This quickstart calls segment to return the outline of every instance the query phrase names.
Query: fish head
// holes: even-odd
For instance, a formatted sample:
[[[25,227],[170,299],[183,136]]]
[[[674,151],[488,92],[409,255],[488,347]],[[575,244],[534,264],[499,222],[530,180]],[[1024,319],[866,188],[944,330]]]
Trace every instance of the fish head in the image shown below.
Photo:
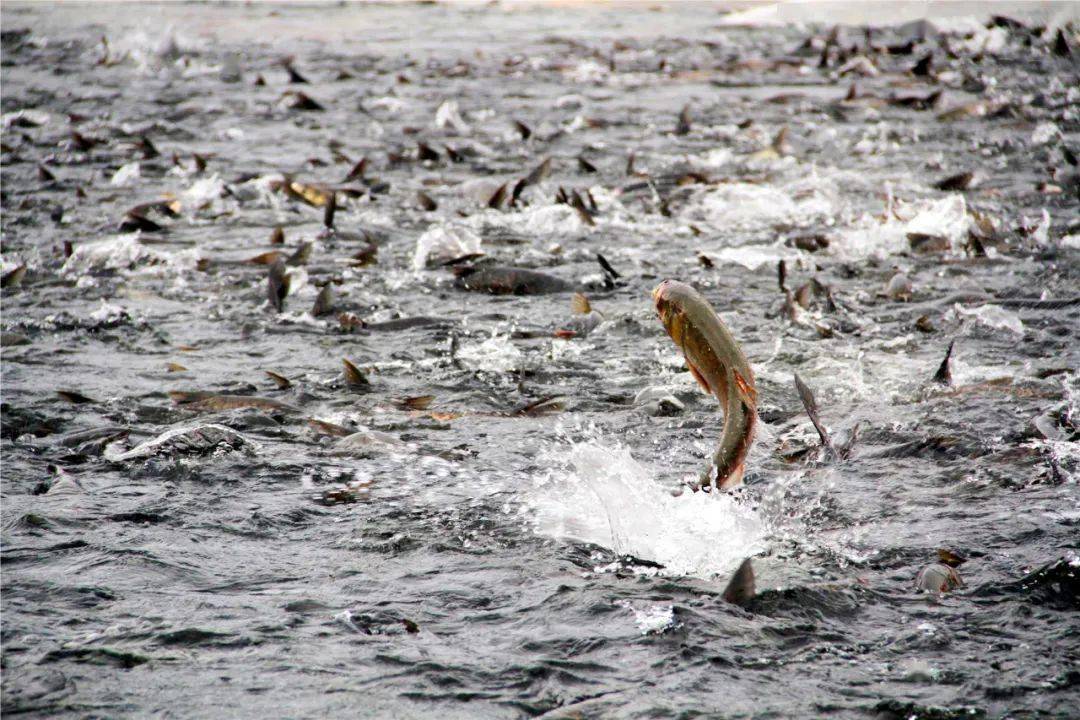
[[[674,280],[664,280],[654,289],[652,296],[659,318],[669,335],[682,352],[692,375],[706,392],[715,396],[722,403],[726,402],[728,382],[728,369],[702,329],[708,324],[719,322],[711,306],[698,292],[688,285]]]

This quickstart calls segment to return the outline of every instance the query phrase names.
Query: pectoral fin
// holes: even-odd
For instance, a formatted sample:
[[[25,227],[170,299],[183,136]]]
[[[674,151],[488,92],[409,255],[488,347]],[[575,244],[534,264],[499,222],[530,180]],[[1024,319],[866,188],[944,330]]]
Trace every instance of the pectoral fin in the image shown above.
[[[752,409],[756,408],[756,390],[752,380],[749,381],[745,378],[736,370],[732,369],[732,373],[736,387],[741,398],[746,406]]]
[[[687,365],[691,374],[706,393],[712,395],[713,391],[708,382],[692,363],[687,360]]]

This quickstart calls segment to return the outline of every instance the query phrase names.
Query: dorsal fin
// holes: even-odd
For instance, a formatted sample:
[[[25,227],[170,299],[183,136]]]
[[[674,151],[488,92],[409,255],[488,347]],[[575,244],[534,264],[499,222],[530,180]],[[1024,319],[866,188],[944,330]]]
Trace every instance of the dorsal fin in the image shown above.
[[[954,348],[955,340],[953,340],[948,347],[946,354],[935,374],[933,380],[938,383],[945,385],[952,385],[951,364],[951,356]]]
[[[331,191],[328,196],[326,205],[324,211],[323,223],[325,228],[329,229],[333,229],[336,210],[336,192]]]
[[[740,565],[732,577],[722,595],[725,601],[744,607],[755,597],[755,576],[752,565],[751,558],[746,558]]]

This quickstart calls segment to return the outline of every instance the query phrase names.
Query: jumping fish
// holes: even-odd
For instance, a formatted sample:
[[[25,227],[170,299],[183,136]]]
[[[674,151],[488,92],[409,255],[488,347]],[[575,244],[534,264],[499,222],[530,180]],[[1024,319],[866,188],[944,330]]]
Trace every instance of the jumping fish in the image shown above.
[[[697,489],[708,490],[713,487],[724,490],[738,485],[742,480],[745,460],[754,436],[757,417],[756,408],[756,388],[753,374],[748,362],[735,340],[705,298],[690,286],[673,280],[664,280],[654,290],[652,295],[659,318],[671,338],[682,351],[691,373],[705,391],[717,398],[724,409],[724,424],[720,442],[700,479]]]

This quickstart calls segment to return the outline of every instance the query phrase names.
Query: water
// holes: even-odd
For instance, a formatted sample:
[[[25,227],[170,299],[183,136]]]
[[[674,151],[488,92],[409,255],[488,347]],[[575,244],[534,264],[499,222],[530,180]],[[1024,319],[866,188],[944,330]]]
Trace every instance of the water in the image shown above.
[[[1063,148],[1078,151],[1078,65],[1052,51],[1056,28],[1074,5],[1026,5],[1021,17],[1050,31],[986,29],[968,6],[936,6],[937,26],[957,32],[906,55],[869,54],[878,75],[838,74],[852,56],[818,66],[828,31],[783,5],[778,26],[743,26],[714,5],[548,6],[60,6],[3,4],[3,273],[27,265],[23,283],[3,288],[3,708],[30,716],[721,717],[1076,717],[1077,689],[1078,356],[1078,193]],[[717,308],[755,367],[762,424],[742,489],[723,497],[686,492],[721,432],[716,403],[699,392],[653,314],[648,292],[666,276],[694,283]],[[473,253],[557,275],[587,293],[595,313],[573,317],[568,293],[503,298],[460,291],[432,259]],[[322,212],[280,192],[281,182],[339,182],[365,156],[368,182],[337,211],[338,237],[320,234]],[[281,226],[286,256],[311,241],[311,259],[288,268],[291,290],[279,315],[266,302],[267,265],[251,264]],[[915,577],[941,547],[965,556],[964,587],[939,599],[915,591]],[[795,371],[815,390],[823,420],[840,444],[859,428],[850,458],[823,460],[791,379]],[[173,391],[261,396],[282,405],[206,411],[171,400]],[[552,173],[510,210],[484,207],[499,185],[512,186],[550,156]],[[733,569],[753,555],[759,594],[744,609],[720,599]],[[793,292],[814,277],[832,291],[789,313],[776,281],[781,258]],[[149,213],[164,231],[118,229],[130,207],[177,200],[177,218]],[[594,225],[554,198],[561,185],[595,201]],[[966,170],[981,176],[969,190],[936,191],[933,183]],[[871,42],[901,46],[919,28],[877,29]],[[316,318],[308,312],[323,285],[332,284],[335,312]],[[923,96],[945,88],[934,109],[902,107],[889,98]],[[326,109],[289,110],[286,92],[302,90]],[[931,381],[953,339],[951,386]],[[345,384],[343,357],[367,374],[366,389]],[[906,72],[931,49],[936,80]],[[349,261],[371,238],[379,245],[373,265]],[[290,84],[280,61],[288,55],[309,84]],[[881,23],[856,5],[841,8],[847,21]],[[596,252],[623,275],[606,288]],[[843,47],[865,47],[861,28],[840,33]],[[418,139],[441,154],[437,162],[415,160]],[[690,133],[673,133],[683,105],[690,104]],[[80,150],[70,131],[102,142]],[[354,432],[339,439],[311,419]],[[968,118],[941,115],[983,102]],[[419,189],[439,204],[421,211]],[[280,390],[265,369],[292,381]]]

